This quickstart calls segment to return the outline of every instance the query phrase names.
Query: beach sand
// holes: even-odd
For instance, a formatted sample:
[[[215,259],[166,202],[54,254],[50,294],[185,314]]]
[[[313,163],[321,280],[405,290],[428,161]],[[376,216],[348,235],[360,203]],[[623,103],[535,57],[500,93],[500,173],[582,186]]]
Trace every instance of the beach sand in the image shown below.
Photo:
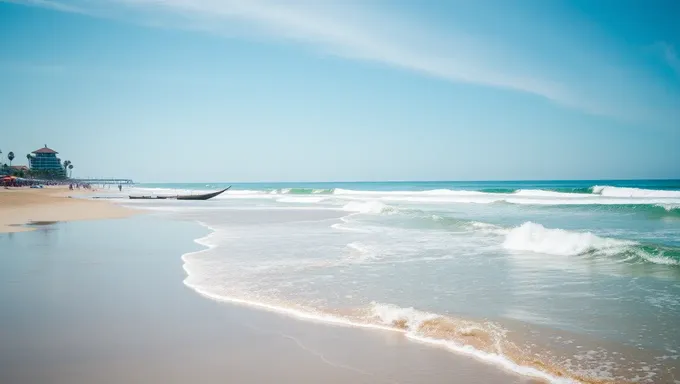
[[[206,230],[193,223],[160,219],[151,215],[141,215],[125,219],[62,223],[40,226],[33,232],[0,234],[0,309],[0,383],[320,383],[329,384],[352,383],[537,383],[531,379],[511,374],[476,360],[410,341],[399,333],[335,326],[299,320],[277,314],[210,300],[199,295],[184,285],[181,254],[202,248],[191,240],[205,235]]]
[[[29,231],[34,229],[36,225],[25,225],[33,223],[38,225],[50,222],[112,218],[120,218],[129,216],[139,211],[129,209],[102,201],[72,198],[92,193],[84,190],[71,191],[66,187],[49,187],[41,189],[22,188],[0,189],[0,233]]]

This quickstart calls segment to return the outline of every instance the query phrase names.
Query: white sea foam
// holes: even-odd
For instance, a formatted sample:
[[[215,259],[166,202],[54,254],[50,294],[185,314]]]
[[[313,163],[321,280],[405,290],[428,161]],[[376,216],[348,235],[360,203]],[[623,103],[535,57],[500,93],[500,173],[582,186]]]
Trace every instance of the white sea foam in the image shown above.
[[[432,345],[443,347],[456,353],[468,355],[478,359],[501,367],[507,370],[523,375],[539,378],[551,383],[568,384],[576,384],[578,381],[563,377],[556,377],[532,367],[519,365],[501,353],[485,352],[466,344],[461,344],[456,341],[429,337],[419,331],[425,322],[438,319],[444,319],[442,315],[418,310],[411,307],[405,308],[393,305],[373,302],[371,310],[372,315],[388,327],[399,324],[406,336],[412,340]],[[479,328],[475,325],[470,325],[470,328]],[[461,328],[461,332],[467,331]]]
[[[346,245],[351,251],[350,257],[346,260],[350,263],[361,263],[368,262],[379,259],[379,252],[371,247],[365,244],[358,242],[352,242]]]
[[[518,196],[536,197],[559,198],[576,199],[593,197],[589,194],[581,193],[568,193],[552,191],[542,190],[524,189],[520,189],[513,193],[513,195]]]
[[[417,330],[426,321],[432,320],[441,317],[441,316],[431,313],[417,310],[411,307],[404,308],[389,304],[383,304],[374,302],[371,309],[373,315],[377,317],[383,324],[388,325],[399,323],[403,324],[402,328]]]
[[[546,206],[559,205],[626,205],[649,204],[680,204],[680,198],[675,199],[669,198],[635,198],[605,197],[598,195],[591,195],[583,194],[578,197],[565,196],[532,195],[503,194],[487,193],[489,194],[459,195],[395,195],[372,196],[372,198],[388,202],[420,203],[427,204],[482,204],[507,203],[519,205],[542,205]]]
[[[528,251],[554,255],[569,256],[583,254],[593,250],[602,251],[613,251],[622,250],[630,246],[636,245],[636,242],[599,237],[589,232],[574,232],[561,229],[548,229],[539,224],[531,222],[527,222],[513,229],[507,234],[504,242],[503,247],[510,250]]]
[[[368,214],[376,214],[393,212],[394,208],[383,203],[379,201],[352,201],[343,206],[343,210],[353,212]]]
[[[601,186],[595,186],[592,193],[571,193],[542,190],[525,189],[516,191],[512,193],[492,193],[477,191],[440,189],[436,190],[416,191],[369,191],[337,189],[333,193],[337,198],[354,199],[363,197],[378,200],[411,203],[421,203],[440,204],[444,203],[467,204],[489,204],[501,202],[522,205],[624,205],[647,204],[680,204],[680,191],[646,190],[642,189]]]
[[[218,243],[216,237],[222,238],[217,229],[201,222],[200,224],[212,231],[205,236],[194,241],[207,249],[183,254],[182,259],[184,263],[183,267],[187,275],[183,283],[201,295],[216,301],[226,302],[278,313],[305,320],[340,326],[346,326],[381,330],[404,333],[409,339],[426,344],[443,347],[455,353],[470,356],[479,360],[519,374],[543,379],[549,382],[557,384],[576,384],[573,380],[554,376],[535,368],[519,365],[502,354],[482,351],[470,345],[460,344],[454,341],[428,337],[418,332],[419,326],[425,321],[441,317],[440,315],[416,310],[412,308],[402,308],[387,304],[374,303],[371,310],[373,318],[377,317],[384,325],[369,321],[330,314],[309,307],[288,303],[269,302],[262,298],[235,297],[222,292],[210,285],[204,285],[212,280],[209,276],[205,276],[206,270],[200,266],[201,254],[212,250]],[[349,247],[361,253],[367,253],[371,251],[365,245],[358,243],[350,243]],[[394,328],[394,321],[406,320],[407,329]],[[199,267],[194,266],[198,262]]]
[[[636,255],[652,263],[666,265],[680,265],[680,260],[675,259],[668,257],[663,256],[663,252],[659,255],[650,255],[641,251],[636,253]]]
[[[333,193],[336,195],[350,195],[373,196],[452,196],[459,195],[463,196],[472,195],[488,195],[488,193],[478,191],[454,190],[443,189],[419,191],[373,191],[351,190],[336,188]]]
[[[635,188],[628,188],[608,186],[594,186],[592,188],[593,194],[596,194],[607,197],[641,198],[680,198],[680,191],[666,190],[654,190]]]
[[[676,210],[680,210],[680,204],[656,204],[655,206],[662,208],[669,212]]]
[[[508,229],[500,227],[496,225],[487,223],[473,221],[467,224],[468,227],[477,232],[492,234],[497,235],[506,235],[509,231]]]
[[[340,200],[369,200],[389,202],[435,204],[490,204],[502,202],[519,205],[637,205],[641,204],[650,205],[657,205],[670,211],[680,207],[680,191],[651,190],[605,186],[594,186],[591,193],[570,193],[529,189],[519,190],[512,193],[491,193],[476,191],[443,189],[419,191],[370,191],[338,189],[333,190],[332,195],[328,195]],[[216,199],[271,199],[281,195],[292,196],[294,191],[290,188],[269,191],[251,190],[230,190],[216,197]],[[213,190],[184,190],[161,188],[132,188],[129,193],[135,195],[163,195],[172,196],[180,194],[195,194],[211,192]],[[327,193],[330,189],[313,189],[309,192],[318,196]],[[280,200],[280,202],[306,202],[302,200]],[[311,201],[305,201],[317,203],[325,200]]]
[[[228,190],[223,194],[235,196],[242,195],[262,195],[267,194],[262,191],[256,190]]]
[[[215,232],[210,234],[195,241],[209,248],[200,251],[188,253],[182,256],[185,271],[188,275],[184,282],[188,286],[204,297],[220,302],[225,302],[273,312],[304,320],[324,323],[332,325],[374,329],[404,333],[409,339],[426,344],[443,347],[455,353],[470,356],[486,363],[500,367],[508,371],[531,377],[539,378],[555,384],[579,384],[575,381],[567,378],[553,376],[546,372],[530,367],[520,365],[501,354],[484,352],[469,345],[462,345],[452,341],[432,338],[422,336],[412,331],[394,328],[389,322],[405,317],[408,323],[414,326],[427,320],[436,318],[439,316],[410,308],[404,309],[394,306],[375,303],[373,311],[387,325],[382,325],[359,321],[320,312],[311,308],[272,304],[261,301],[222,295],[191,282],[192,272],[191,266],[192,258],[213,248],[215,244],[210,240]]]
[[[290,196],[292,197],[286,197],[275,200],[278,202],[285,203],[318,203],[326,199],[324,197],[304,196],[298,196],[294,197]]]

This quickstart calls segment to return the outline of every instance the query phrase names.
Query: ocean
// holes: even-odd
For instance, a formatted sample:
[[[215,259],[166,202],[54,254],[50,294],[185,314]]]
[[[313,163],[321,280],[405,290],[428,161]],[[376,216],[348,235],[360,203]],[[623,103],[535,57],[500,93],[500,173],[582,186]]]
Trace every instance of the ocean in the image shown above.
[[[183,255],[186,285],[207,298],[283,313],[304,320],[398,332],[413,340],[478,359],[514,372],[557,383],[680,383],[680,180],[606,181],[411,182],[347,183],[257,183],[141,184],[121,192],[99,191],[103,195],[121,199],[120,203],[156,212],[160,216],[196,222],[205,227],[208,234],[196,240],[205,249]],[[232,189],[210,201],[127,200],[127,194],[172,195],[216,190],[233,184]]]

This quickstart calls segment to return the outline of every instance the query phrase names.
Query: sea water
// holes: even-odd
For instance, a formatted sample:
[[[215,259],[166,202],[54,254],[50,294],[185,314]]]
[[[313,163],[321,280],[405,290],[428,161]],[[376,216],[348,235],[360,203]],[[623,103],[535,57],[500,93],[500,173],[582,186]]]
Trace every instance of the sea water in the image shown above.
[[[184,256],[185,284],[206,297],[283,312],[303,319],[392,330],[417,340],[466,354],[516,372],[555,382],[605,382],[680,383],[680,180],[646,181],[441,182],[235,184],[229,191],[209,201],[143,200],[120,200],[127,204],[202,224],[210,234],[197,240],[206,249]],[[138,185],[122,194],[171,195],[217,190],[228,183]]]

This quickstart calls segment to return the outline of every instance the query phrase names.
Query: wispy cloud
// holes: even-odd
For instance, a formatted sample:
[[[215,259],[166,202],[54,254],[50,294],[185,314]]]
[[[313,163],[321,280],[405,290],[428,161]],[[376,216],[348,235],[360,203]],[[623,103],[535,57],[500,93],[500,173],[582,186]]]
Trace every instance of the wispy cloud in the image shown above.
[[[374,10],[369,7],[378,3],[353,0],[336,1],[298,0],[293,1],[277,0],[108,0],[102,1],[78,0],[72,5],[49,0],[0,0],[7,2],[38,6],[69,12],[87,13],[97,3],[96,12],[106,9],[108,17],[134,17],[134,21],[150,25],[173,25],[177,27],[198,29],[215,34],[297,42],[324,54],[393,67],[456,83],[466,83],[515,91],[536,96],[560,105],[590,114],[625,119],[639,120],[641,116],[654,116],[656,112],[638,103],[638,99],[617,100],[622,96],[610,90],[612,84],[621,89],[635,89],[635,84],[623,84],[617,79],[599,85],[591,83],[575,84],[574,75],[544,70],[542,64],[528,59],[518,66],[522,52],[516,52],[505,42],[480,39],[450,28],[440,31],[431,26],[389,13],[389,9]],[[666,45],[665,58],[674,68],[680,69],[680,64],[672,46]],[[603,77],[611,76],[611,71],[603,71]],[[597,71],[587,71],[594,79]]]
[[[0,0],[0,2],[10,3],[28,6],[40,7],[43,8],[52,9],[57,11],[74,13],[85,14],[91,14],[90,12],[83,8],[55,1],[47,0]]]
[[[375,15],[350,2],[306,1],[287,2],[266,0],[163,0],[117,0],[120,4],[141,6],[145,9],[178,13],[203,19],[214,33],[234,33],[235,28],[252,35],[296,41],[314,46],[322,52],[350,59],[368,61],[396,67],[455,82],[461,82],[508,89],[532,94],[563,104],[573,104],[574,97],[565,86],[554,81],[536,76],[503,70],[489,53],[494,50],[483,43],[467,37],[432,34],[422,27],[406,21]]]

